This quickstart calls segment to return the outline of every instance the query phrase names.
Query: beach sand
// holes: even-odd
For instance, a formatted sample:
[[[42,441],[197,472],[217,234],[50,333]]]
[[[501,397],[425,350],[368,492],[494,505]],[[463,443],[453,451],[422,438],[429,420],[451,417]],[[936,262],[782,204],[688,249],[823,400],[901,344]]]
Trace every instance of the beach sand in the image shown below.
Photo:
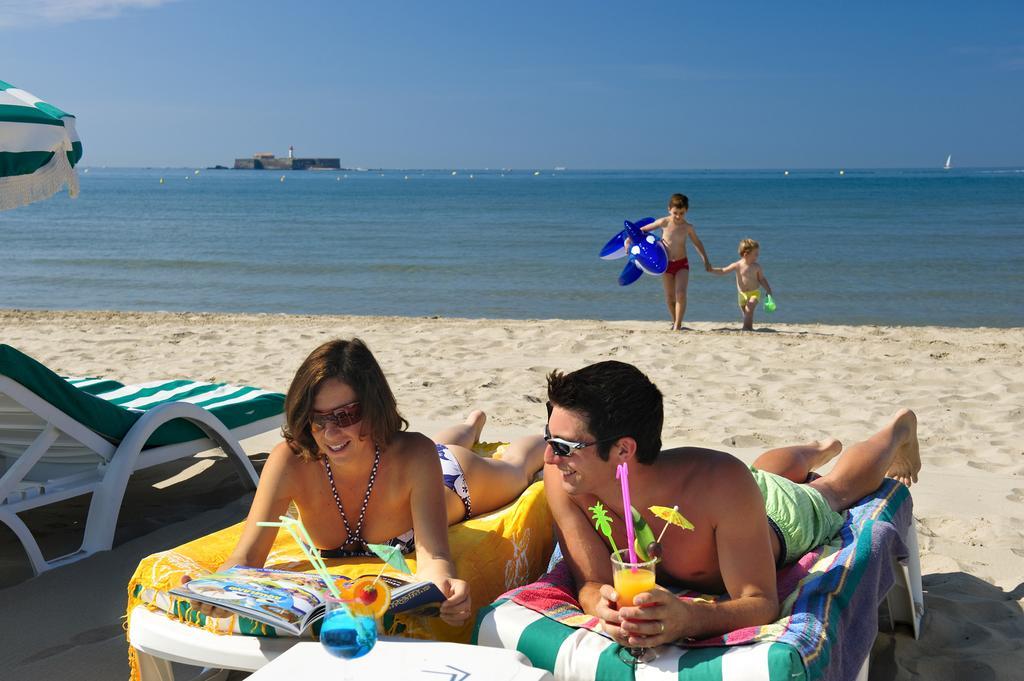
[[[284,391],[297,365],[317,344],[330,338],[360,336],[373,348],[413,429],[429,433],[479,407],[490,415],[485,439],[505,439],[543,428],[545,374],[554,369],[572,370],[590,362],[613,359],[634,363],[653,378],[666,397],[665,446],[688,444],[721,448],[750,462],[762,448],[835,436],[850,444],[873,433],[901,405],[917,411],[923,464],[920,483],[912,487],[919,534],[927,613],[920,641],[903,633],[878,635],[871,678],[1013,678],[1024,666],[1024,443],[1024,329],[910,328],[776,325],[751,334],[738,333],[735,324],[688,323],[689,332],[670,333],[666,323],[571,320],[492,320],[159,313],[0,311],[1,340],[63,374],[104,376],[130,382],[174,377],[236,382]],[[115,549],[32,579],[12,532],[0,528],[0,678],[120,679],[127,677],[126,645],[121,625],[127,581],[140,558],[243,519],[249,500],[226,461],[215,456],[207,469],[190,477],[192,461],[136,475],[122,509]],[[44,550],[69,550],[84,504],[69,502],[28,519],[45,535]],[[260,461],[277,439],[273,433],[246,441],[247,451]],[[184,479],[158,489],[152,485],[173,476]]]

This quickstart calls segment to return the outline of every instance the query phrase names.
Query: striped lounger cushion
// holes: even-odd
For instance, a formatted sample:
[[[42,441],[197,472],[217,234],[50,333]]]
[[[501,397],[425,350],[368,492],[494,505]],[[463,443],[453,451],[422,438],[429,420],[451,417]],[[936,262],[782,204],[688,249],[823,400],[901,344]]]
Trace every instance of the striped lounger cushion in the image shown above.
[[[557,679],[585,680],[642,679],[715,680],[762,679],[769,681],[820,679],[831,681],[855,678],[874,641],[878,626],[878,608],[893,583],[892,557],[906,558],[907,550],[903,540],[912,525],[912,500],[905,486],[887,479],[880,488],[850,510],[843,528],[831,543],[816,549],[777,573],[782,617],[770,625],[746,628],[684,647],[660,646],[655,661],[633,668],[619,659],[620,646],[599,632],[599,622],[580,611],[569,571],[563,561],[537,582],[509,592],[478,614],[474,643],[519,650],[536,666],[551,670]],[[694,597],[698,594],[686,593],[679,597]]]

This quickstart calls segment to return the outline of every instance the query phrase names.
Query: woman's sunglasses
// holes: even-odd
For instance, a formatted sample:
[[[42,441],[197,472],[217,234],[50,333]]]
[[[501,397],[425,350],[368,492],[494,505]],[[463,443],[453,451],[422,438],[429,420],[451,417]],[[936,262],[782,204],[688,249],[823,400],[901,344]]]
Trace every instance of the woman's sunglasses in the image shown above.
[[[310,419],[311,426],[314,430],[321,431],[325,429],[328,423],[332,423],[338,427],[344,428],[359,423],[362,417],[362,411],[360,401],[353,401],[353,402],[345,404],[327,413],[315,413],[311,414]]]

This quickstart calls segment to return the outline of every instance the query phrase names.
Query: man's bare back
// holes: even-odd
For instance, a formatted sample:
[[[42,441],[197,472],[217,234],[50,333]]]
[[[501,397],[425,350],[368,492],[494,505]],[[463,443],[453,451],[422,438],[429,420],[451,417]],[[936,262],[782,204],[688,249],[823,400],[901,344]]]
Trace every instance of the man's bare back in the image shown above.
[[[693,531],[670,526],[661,540],[662,557],[658,567],[659,584],[693,589],[702,593],[722,593],[726,591],[716,543],[716,528],[729,526],[733,521],[761,527],[763,562],[767,573],[778,557],[776,541],[774,557],[768,551],[772,547],[771,536],[759,490],[753,483],[745,465],[730,454],[702,448],[686,447],[664,451],[644,473],[642,480],[631,481],[631,501],[657,535],[667,523],[650,512],[649,506],[679,506],[679,510],[694,526]],[[628,545],[621,503],[587,494],[569,497],[586,518],[590,518],[589,507],[601,500],[614,520],[612,526],[614,543],[620,548]],[[756,508],[754,516],[735,518],[745,508]],[[737,503],[737,494],[746,494],[749,504]],[[753,555],[747,555],[751,562],[758,562]],[[611,569],[609,564],[608,578],[610,583]]]

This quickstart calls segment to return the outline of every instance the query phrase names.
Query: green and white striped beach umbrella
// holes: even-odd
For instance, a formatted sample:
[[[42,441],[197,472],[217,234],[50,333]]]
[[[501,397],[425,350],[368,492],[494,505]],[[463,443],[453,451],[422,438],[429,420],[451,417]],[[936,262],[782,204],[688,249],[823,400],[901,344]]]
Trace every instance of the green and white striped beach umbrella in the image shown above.
[[[0,80],[0,210],[11,209],[50,197],[66,184],[71,198],[78,195],[78,180],[73,167],[82,157],[82,146],[75,129],[75,117],[41,100],[27,92]]]

